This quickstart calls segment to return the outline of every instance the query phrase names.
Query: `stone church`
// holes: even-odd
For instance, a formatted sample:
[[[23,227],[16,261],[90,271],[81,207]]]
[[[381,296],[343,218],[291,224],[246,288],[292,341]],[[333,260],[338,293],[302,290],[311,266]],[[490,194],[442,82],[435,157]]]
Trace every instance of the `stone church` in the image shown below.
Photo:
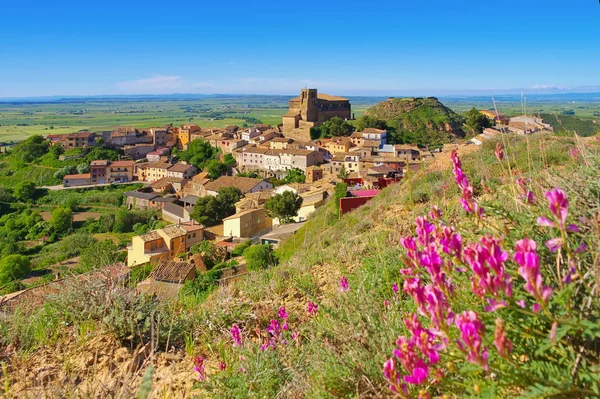
[[[290,137],[297,140],[310,140],[310,128],[319,125],[328,120],[334,117],[339,117],[343,119],[351,119],[351,108],[349,100],[343,97],[333,96],[327,94],[317,93],[317,89],[302,89],[300,96],[293,98],[289,101],[289,111],[283,117],[283,132],[286,137]]]

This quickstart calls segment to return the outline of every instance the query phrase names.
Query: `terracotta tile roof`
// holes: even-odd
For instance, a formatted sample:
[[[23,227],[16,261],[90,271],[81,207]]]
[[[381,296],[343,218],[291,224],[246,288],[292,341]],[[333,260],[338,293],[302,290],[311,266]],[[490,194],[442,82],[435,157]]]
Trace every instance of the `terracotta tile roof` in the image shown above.
[[[193,221],[181,223],[180,227],[187,231],[188,233],[203,230],[204,226],[192,220]]]
[[[365,139],[363,142],[363,147],[369,147],[378,148],[381,144],[381,142],[377,140],[371,140]]]
[[[200,181],[205,179],[209,177],[208,172],[207,172],[204,171],[199,173],[192,178],[193,181],[200,180]]]
[[[244,146],[246,147],[239,148],[233,151],[243,153],[261,154],[265,154],[269,149],[267,148],[250,146],[252,147]]]
[[[168,170],[171,166],[171,164],[163,162],[154,162],[156,163],[151,163],[147,165],[148,168],[161,169],[163,169]]]
[[[91,177],[92,176],[88,173],[86,174],[75,174],[65,175],[63,179],[63,180],[74,179],[90,179]]]
[[[134,162],[132,161],[114,161],[116,162],[111,162],[110,167],[132,167],[134,166]]]
[[[182,229],[180,226],[176,225],[171,225],[161,229],[161,231],[165,234],[170,238],[177,238],[182,236],[186,234],[186,230]],[[172,204],[168,204],[166,205],[170,205]]]
[[[193,166],[191,165],[181,163],[177,163],[167,169],[170,172],[183,173],[193,168]]]
[[[151,183],[150,186],[152,188],[157,188],[164,187],[170,184],[176,184],[183,183],[188,180],[184,179],[186,178],[170,177],[164,177]]]
[[[222,188],[227,187],[235,187],[239,189],[243,194],[251,190],[263,181],[262,179],[249,178],[245,177],[229,176],[222,176],[217,179],[213,181],[206,184],[204,188],[208,191],[217,191]]]
[[[164,187],[170,184],[171,184],[167,177],[163,177],[153,182],[149,185],[151,188],[157,188]]]
[[[138,236],[145,242],[153,241],[157,240],[162,239],[162,236],[156,231],[151,231],[151,232]]]
[[[372,128],[365,128],[364,130],[363,128],[363,133],[383,133],[388,131],[380,129]]]
[[[230,216],[223,219],[223,221],[237,219],[244,215],[256,212],[264,213],[264,211],[262,207],[258,208],[253,208],[247,209],[235,214]]]
[[[156,267],[152,272],[150,276],[154,278],[155,280],[160,281],[174,282],[178,283],[183,282],[190,272],[194,270],[195,268],[194,264],[187,262],[179,262],[172,260],[167,260],[159,263]]]
[[[373,172],[377,174],[381,173],[385,174],[390,173],[395,171],[394,169],[389,166],[385,165],[381,165],[383,166],[377,166],[369,168],[369,172]]]

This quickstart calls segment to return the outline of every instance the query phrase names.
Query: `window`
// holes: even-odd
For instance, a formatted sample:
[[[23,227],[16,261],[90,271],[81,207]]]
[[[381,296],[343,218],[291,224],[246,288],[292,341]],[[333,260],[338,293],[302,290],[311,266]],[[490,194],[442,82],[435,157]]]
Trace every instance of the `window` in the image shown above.
[[[183,243],[185,238],[186,237],[180,237],[180,243]]]
[[[193,233],[193,237],[195,238],[196,237],[196,233]]]

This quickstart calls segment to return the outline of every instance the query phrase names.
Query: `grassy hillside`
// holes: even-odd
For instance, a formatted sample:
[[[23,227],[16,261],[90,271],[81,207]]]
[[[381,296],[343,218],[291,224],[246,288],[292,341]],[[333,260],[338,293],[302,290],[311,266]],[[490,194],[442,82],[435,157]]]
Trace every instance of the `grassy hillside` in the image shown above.
[[[430,146],[437,147],[449,142],[458,137],[464,136],[463,126],[464,118],[445,106],[434,97],[426,98],[390,98],[368,109],[364,114],[376,119],[385,121],[391,132],[391,141],[395,143],[418,144],[422,146]]]
[[[429,129],[450,132],[458,135],[462,133],[463,118],[445,106],[434,97],[426,98],[392,98],[382,102],[368,109],[365,114],[373,117],[390,122],[394,122],[406,129],[413,131],[421,129]]]
[[[595,142],[579,143],[570,138],[537,136],[505,138],[502,163],[494,155],[495,143],[488,143],[476,152],[471,146],[458,148],[466,178],[463,200],[486,209],[482,217],[465,213],[448,154],[440,154],[428,171],[387,189],[368,204],[339,219],[333,201],[318,210],[305,226],[279,249],[280,265],[251,273],[231,286],[220,288],[206,299],[187,296],[166,305],[99,281],[68,288],[42,308],[26,310],[0,324],[2,346],[13,345],[3,355],[8,366],[8,389],[15,397],[40,386],[47,392],[80,392],[83,396],[121,394],[134,396],[142,382],[160,397],[349,398],[396,397],[382,369],[388,358],[396,359],[386,372],[403,397],[597,397],[600,391],[597,354],[598,316],[598,279],[594,270],[599,236],[597,221],[600,160]],[[578,228],[537,226],[538,216],[556,220],[543,194],[554,187],[562,187],[571,205],[560,204],[568,224],[578,224]],[[540,259],[540,281],[534,268],[528,269],[513,260],[523,239],[536,240],[538,250],[527,255],[528,262]],[[425,305],[416,300],[415,276],[426,287]],[[42,364],[53,373],[42,381],[32,377]],[[491,236],[499,239],[492,251],[495,262],[485,252]],[[536,290],[526,285],[523,272],[532,273]],[[417,254],[406,249],[413,246],[401,237],[416,237]],[[234,324],[240,328],[240,341],[232,340],[231,329]],[[491,298],[505,305],[485,312]],[[483,267],[476,264],[472,254],[481,253]],[[456,235],[460,233],[461,251],[456,251]],[[435,204],[442,213],[428,215]],[[556,237],[562,237],[562,248],[556,248]],[[415,313],[421,327],[410,321]],[[79,298],[92,298],[84,307]],[[454,240],[452,245],[444,244],[443,237]],[[479,280],[485,271],[491,280]],[[512,293],[505,290],[510,278]],[[543,287],[553,288],[550,296]],[[32,356],[21,356],[27,349]]]

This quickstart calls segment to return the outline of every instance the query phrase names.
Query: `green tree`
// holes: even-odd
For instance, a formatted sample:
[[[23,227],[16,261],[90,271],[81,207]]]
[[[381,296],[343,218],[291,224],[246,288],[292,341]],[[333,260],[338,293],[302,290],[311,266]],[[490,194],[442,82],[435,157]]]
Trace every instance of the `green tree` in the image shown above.
[[[277,218],[284,224],[293,222],[293,218],[297,216],[303,201],[304,200],[295,193],[291,191],[284,191],[283,193],[275,195],[267,200],[264,205],[265,214],[272,218]]]
[[[11,152],[12,158],[18,161],[29,163],[46,154],[49,150],[49,144],[43,136],[35,135],[30,137],[22,142],[14,146]]]
[[[331,119],[316,127],[311,128],[310,133],[312,139],[323,138],[327,138],[335,136],[347,136],[351,135],[355,128],[349,123],[343,119],[338,117],[333,117]]]
[[[467,118],[466,123],[467,127],[474,133],[482,133],[485,128],[493,127],[493,122],[486,116],[481,113],[477,108],[473,107],[467,114]]]
[[[78,164],[76,168],[78,173],[81,174],[88,173],[90,170],[89,164],[85,163],[80,163],[82,164]]]
[[[177,152],[177,155],[179,159],[187,162],[203,170],[207,162],[216,158],[220,150],[212,146],[208,142],[201,139],[196,139],[189,142],[186,150]]]
[[[198,199],[190,215],[191,218],[206,227],[215,226],[219,221],[217,216],[219,211],[219,204],[216,197],[210,196],[205,196]]]
[[[219,189],[216,197],[210,196],[200,198],[196,203],[190,215],[192,219],[193,219],[207,227],[215,225],[221,222],[223,218],[230,216],[235,214],[235,203],[241,199],[242,195],[241,191],[234,187],[226,187]]]
[[[305,183],[306,179],[306,177],[304,173],[301,169],[297,168],[293,168],[288,170],[284,179],[285,184],[286,183]]]
[[[28,181],[21,181],[15,186],[13,194],[16,199],[23,202],[29,202],[33,200],[35,195],[36,187],[34,182]]]
[[[271,245],[267,244],[257,245],[251,246],[244,251],[243,256],[247,263],[248,270],[254,271],[268,268],[270,266],[275,266],[278,262],[276,257],[272,249]]]
[[[349,173],[346,169],[344,165],[343,164],[338,173],[337,177],[342,180],[346,179],[349,175]]]
[[[204,171],[206,171],[211,179],[216,179],[221,176],[227,173],[228,167],[223,163],[215,159],[214,159],[207,162],[205,168],[204,166]]]
[[[372,117],[368,115],[363,115],[357,119],[356,123],[356,127],[357,131],[362,131],[367,128],[374,128],[384,130],[388,130],[387,122],[383,120]]]
[[[56,208],[52,213],[49,222],[51,227],[57,235],[62,236],[69,232],[72,228],[73,224],[73,220],[72,213],[71,209],[65,208]]]
[[[64,166],[64,167],[56,171],[53,175],[55,179],[62,180],[66,175],[71,174],[76,172],[77,170],[75,167],[71,166]]]
[[[221,204],[220,209],[221,207],[222,214],[227,214],[223,217],[231,216],[235,211],[235,205],[242,197],[242,192],[238,188],[234,187],[223,187],[216,192],[218,193],[217,198]]]
[[[13,281],[21,279],[27,276],[31,272],[30,261],[26,256],[22,255],[9,255],[0,260],[0,284],[4,285]]]
[[[230,168],[236,165],[237,162],[236,161],[232,154],[225,154],[223,160],[224,164],[228,167],[226,168]]]

